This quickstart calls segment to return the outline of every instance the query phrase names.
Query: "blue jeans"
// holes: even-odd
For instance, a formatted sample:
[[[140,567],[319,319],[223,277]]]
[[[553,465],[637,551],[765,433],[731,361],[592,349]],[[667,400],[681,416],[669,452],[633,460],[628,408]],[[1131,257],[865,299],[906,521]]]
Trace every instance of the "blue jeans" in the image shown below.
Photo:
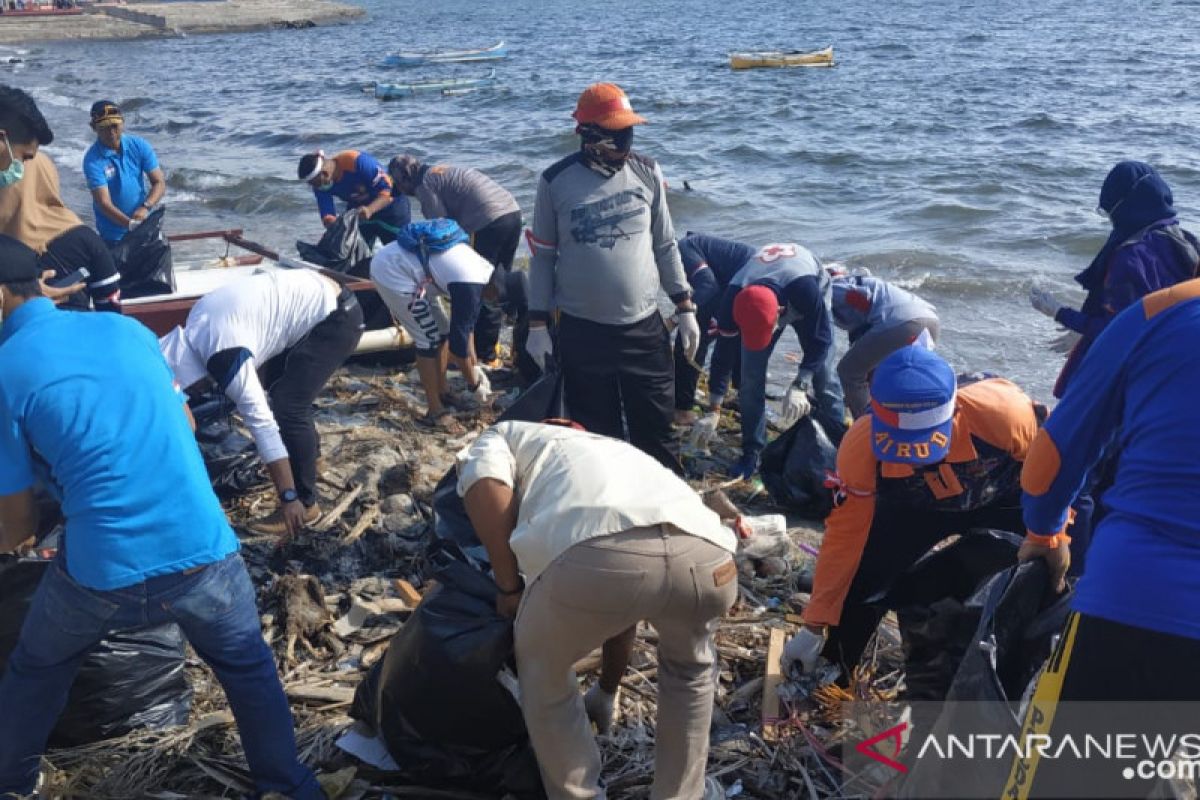
[[[768,347],[760,351],[749,351],[743,347],[741,354],[741,385],[738,391],[741,417],[743,457],[759,456],[766,445],[765,395],[769,359],[780,336],[785,329],[781,327]],[[828,431],[842,431],[845,427],[845,409],[843,392],[836,370],[837,360],[832,345],[824,362],[818,367],[813,377],[814,404],[812,415]]]
[[[33,792],[46,741],[63,709],[74,677],[87,653],[111,631],[177,622],[199,656],[209,664],[223,687],[237,723],[249,767],[260,792],[277,791],[297,800],[325,798],[311,771],[299,762],[295,743],[294,723],[270,650],[263,640],[253,587],[240,555],[235,554],[202,568],[149,579],[143,583],[112,591],[96,591],[81,586],[66,573],[60,560],[50,567],[37,589],[0,686],[0,796]]]

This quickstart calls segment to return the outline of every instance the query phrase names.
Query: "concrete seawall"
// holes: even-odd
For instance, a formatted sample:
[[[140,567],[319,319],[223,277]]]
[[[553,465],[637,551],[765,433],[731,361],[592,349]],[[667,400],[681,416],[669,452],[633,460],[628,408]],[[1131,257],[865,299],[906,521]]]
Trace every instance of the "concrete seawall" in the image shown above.
[[[0,15],[0,44],[21,44],[30,42],[152,38],[185,34],[206,34],[345,23],[365,16],[365,11],[358,7],[328,0],[211,0],[204,2],[137,3],[118,7],[93,7],[84,15],[28,17]]]

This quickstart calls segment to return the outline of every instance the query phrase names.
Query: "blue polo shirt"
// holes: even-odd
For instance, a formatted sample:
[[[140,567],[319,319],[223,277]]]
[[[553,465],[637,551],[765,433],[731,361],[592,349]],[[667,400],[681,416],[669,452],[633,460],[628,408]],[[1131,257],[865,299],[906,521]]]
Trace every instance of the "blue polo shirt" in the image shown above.
[[[48,299],[40,298],[23,303],[0,327],[0,495],[15,494],[40,482],[60,500],[66,520],[67,571],[78,583],[96,590],[113,590],[222,559],[239,548],[211,486],[200,453],[182,407],[183,400],[151,331],[132,319],[115,314],[83,314],[57,310]]]
[[[119,152],[110,149],[97,140],[86,151],[83,161],[83,170],[89,191],[107,186],[112,203],[126,215],[131,215],[145,200],[148,194],[145,176],[159,167],[157,156],[150,144],[142,138],[123,133]],[[109,219],[94,201],[93,207],[97,230],[103,239],[110,242],[119,241],[128,231]]]

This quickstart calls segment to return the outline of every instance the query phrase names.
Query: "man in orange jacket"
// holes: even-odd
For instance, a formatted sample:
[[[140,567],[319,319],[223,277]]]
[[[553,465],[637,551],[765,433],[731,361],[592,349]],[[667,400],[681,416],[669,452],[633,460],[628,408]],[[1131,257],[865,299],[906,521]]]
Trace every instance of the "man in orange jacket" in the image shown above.
[[[785,647],[784,666],[798,661],[807,672],[822,653],[850,673],[885,612],[865,601],[890,583],[942,539],[977,528],[1000,529],[1022,533],[1020,469],[1045,414],[1017,385],[1000,378],[987,378],[959,388],[952,367],[933,352],[915,344],[898,350],[880,363],[872,380],[870,413],[856,420],[838,448],[837,505],[826,521],[826,532],[817,561],[811,600],[803,613],[804,627]]]

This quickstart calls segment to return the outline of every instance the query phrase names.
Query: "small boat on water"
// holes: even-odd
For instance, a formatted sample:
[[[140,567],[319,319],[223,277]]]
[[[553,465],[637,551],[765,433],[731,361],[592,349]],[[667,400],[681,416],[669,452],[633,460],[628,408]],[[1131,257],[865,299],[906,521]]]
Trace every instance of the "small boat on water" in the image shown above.
[[[405,83],[385,83],[375,82],[372,86],[376,99],[398,99],[424,93],[460,94],[495,85],[496,70],[492,68],[487,76],[476,78],[460,78],[420,81]]]
[[[829,46],[821,50],[813,51],[776,51],[734,52],[729,54],[730,66],[734,69],[801,67],[834,67],[834,58],[833,47]]]
[[[490,47],[466,50],[453,50],[422,52],[401,52],[386,57],[382,65],[389,67],[409,67],[441,64],[499,60],[507,58],[507,50],[504,40]]]
[[[371,281],[338,273],[296,258],[284,256],[244,237],[239,229],[170,235],[166,238],[173,244],[174,260],[171,292],[122,299],[122,313],[140,321],[158,336],[164,335],[176,326],[183,325],[194,304],[206,294],[241,278],[273,269],[312,269],[327,275],[355,293],[361,303],[369,297],[379,297]],[[355,352],[359,354],[412,347],[412,339],[398,326],[381,325],[378,330],[366,330]],[[206,250],[206,243],[223,244],[224,248],[197,255],[194,242]]]

